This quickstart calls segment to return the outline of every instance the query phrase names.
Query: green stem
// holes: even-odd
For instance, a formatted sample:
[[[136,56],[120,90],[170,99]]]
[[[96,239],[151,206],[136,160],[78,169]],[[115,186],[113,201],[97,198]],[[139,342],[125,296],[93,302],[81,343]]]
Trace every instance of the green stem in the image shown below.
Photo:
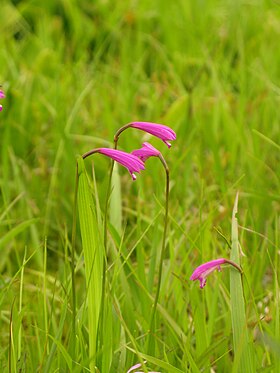
[[[75,279],[75,250],[76,236],[77,214],[77,204],[78,182],[78,162],[76,165],[75,189],[74,196],[73,219],[72,225],[71,249],[71,269],[72,291],[72,343],[71,345],[73,349],[73,354],[72,358],[74,362],[75,359],[76,345],[76,302]]]
[[[166,239],[168,222],[169,200],[169,169],[165,160],[160,153],[159,158],[165,169],[166,173],[166,182],[165,205],[165,209],[164,228],[162,244],[159,263],[158,283],[155,296],[154,301],[150,323],[150,332],[148,340],[148,351],[150,351],[151,343],[151,337],[154,331],[154,320],[158,302],[160,292],[162,277],[163,262],[164,254],[166,243]],[[115,149],[117,149],[117,145],[119,137],[123,131],[132,126],[130,122],[119,129],[116,133],[114,137]],[[110,187],[111,182],[113,167],[113,163],[112,165],[108,190]],[[105,210],[106,216],[107,214],[107,210]],[[109,196],[107,191],[107,197]],[[108,202],[108,197],[107,201]]]
[[[105,299],[106,279],[107,259],[108,249],[107,245],[108,245],[107,235],[108,227],[108,216],[109,202],[111,191],[111,186],[113,170],[115,162],[116,161],[112,160],[110,169],[109,174],[109,178],[107,190],[106,195],[104,211],[103,236],[104,248],[103,268],[102,281],[102,296],[101,300],[100,319],[99,326],[100,346],[102,350],[103,338],[103,324],[105,317]],[[115,149],[117,149],[117,143],[115,143]]]
[[[159,266],[158,281],[154,302],[152,309],[152,313],[150,321],[150,332],[148,340],[148,352],[149,350],[150,352],[152,339],[151,338],[154,332],[154,320],[158,302],[159,298],[160,291],[162,278],[162,274],[164,254],[165,249],[166,245],[166,241],[168,221],[169,205],[169,169],[165,160],[161,154],[160,153],[159,158],[165,169],[166,173],[166,181],[165,204],[165,208],[164,227],[162,245],[160,255]]]
[[[129,123],[125,125],[120,128],[116,133],[114,137],[115,149],[117,149],[117,144],[120,134],[127,129],[131,127],[132,123]]]
[[[114,164],[114,160],[112,160],[111,165],[109,176],[108,186],[106,195],[104,211],[103,237],[104,247],[103,261],[102,282],[101,302],[100,309],[100,314],[98,326],[99,330],[98,332],[99,336],[99,346],[102,351],[103,345],[103,324],[105,317],[105,300],[106,280],[107,258],[107,250],[108,252],[107,243],[108,217],[108,211],[111,188],[112,175]],[[93,154],[97,152],[100,149],[93,149],[83,155],[82,158],[84,159]],[[115,149],[117,148],[117,144],[115,142]]]
[[[226,263],[230,264],[231,265],[237,269],[240,273],[242,276],[243,272],[240,266],[234,262],[230,260],[227,260],[226,258]]]
[[[108,217],[109,199],[110,199],[111,187],[112,178],[113,170],[115,162],[116,161],[112,160],[109,174],[109,178],[106,196],[104,214],[104,240],[105,254],[107,254],[107,233]],[[118,139],[116,140],[114,140],[115,145],[114,148],[116,151],[117,147],[117,143]]]

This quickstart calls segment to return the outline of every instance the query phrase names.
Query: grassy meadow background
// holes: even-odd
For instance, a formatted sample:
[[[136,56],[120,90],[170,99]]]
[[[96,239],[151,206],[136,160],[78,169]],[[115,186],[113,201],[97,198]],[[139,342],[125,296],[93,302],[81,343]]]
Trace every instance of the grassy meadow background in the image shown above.
[[[133,183],[127,170],[120,167],[111,201],[108,276],[113,291],[111,315],[105,335],[106,359],[99,368],[102,373],[125,372],[141,358],[147,360],[147,370],[164,372],[221,372],[238,371],[234,362],[230,301],[229,268],[211,275],[204,290],[188,279],[194,268],[203,262],[221,257],[230,258],[231,218],[235,197],[239,190],[238,224],[240,245],[244,254],[242,260],[244,292],[248,329],[257,371],[280,372],[279,266],[280,162],[280,48],[280,5],[279,1],[162,0],[148,1],[24,0],[12,1],[2,0],[0,16],[0,82],[6,94],[0,119],[0,366],[3,372],[87,372],[89,368],[88,344],[87,295],[80,230],[77,226],[75,280],[77,309],[76,342],[72,339],[71,272],[71,250],[76,156],[98,146],[113,146],[113,137],[118,128],[133,120],[163,123],[174,129],[178,135],[170,150],[159,140],[131,128],[120,137],[119,145],[122,150],[131,151],[148,139],[162,152],[169,166],[171,183],[168,240],[165,255],[156,331],[152,351],[147,348],[148,322],[157,281],[158,260],[163,230],[165,173],[157,158],[146,161],[146,169]],[[97,155],[85,162],[92,181],[93,164],[100,208],[104,210],[110,163],[106,157]]]

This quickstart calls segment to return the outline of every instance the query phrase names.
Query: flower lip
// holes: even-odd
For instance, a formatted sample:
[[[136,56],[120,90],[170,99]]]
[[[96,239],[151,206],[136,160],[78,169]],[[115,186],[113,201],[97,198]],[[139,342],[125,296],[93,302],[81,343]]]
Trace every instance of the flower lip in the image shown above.
[[[200,288],[204,288],[206,284],[206,277],[212,272],[216,269],[221,272],[221,265],[227,263],[227,264],[231,264],[233,266],[241,272],[242,272],[241,268],[235,263],[230,260],[222,258],[219,259],[217,259],[204,263],[195,269],[190,278],[190,280],[194,280],[192,281],[199,280],[200,282]]]
[[[140,130],[144,131],[161,139],[169,148],[171,147],[170,140],[175,140],[176,138],[176,133],[169,127],[165,125],[156,123],[148,122],[132,122],[131,124],[130,122],[130,127],[136,128]]]
[[[161,154],[160,151],[159,151],[150,144],[147,142],[145,142],[142,144],[142,148],[133,151],[130,153],[140,158],[144,163],[149,157],[153,156],[157,157],[158,156]]]
[[[109,157],[122,165],[127,168],[131,175],[134,181],[135,179],[136,181],[136,175],[134,174],[135,172],[140,173],[140,171],[145,169],[145,166],[141,159],[134,155],[126,152],[114,149],[106,148],[100,148],[96,149],[96,153],[97,152],[104,155]]]

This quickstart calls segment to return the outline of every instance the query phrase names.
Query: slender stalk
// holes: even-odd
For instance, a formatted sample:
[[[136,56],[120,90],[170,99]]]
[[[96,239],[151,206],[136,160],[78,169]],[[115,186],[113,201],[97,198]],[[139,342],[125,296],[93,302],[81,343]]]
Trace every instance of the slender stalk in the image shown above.
[[[103,324],[105,317],[105,298],[106,280],[107,258],[107,235],[108,215],[109,197],[110,199],[111,183],[114,164],[114,160],[112,160],[110,169],[108,186],[106,196],[104,212],[103,236],[104,249],[103,258],[102,283],[101,300],[99,319],[98,327],[99,343],[100,350],[102,350],[103,344]],[[93,154],[97,152],[100,149],[94,149],[82,155],[83,160],[84,159]],[[115,148],[116,150],[116,145]]]
[[[93,149],[83,154],[82,157],[84,159],[93,154],[98,152],[99,150],[99,148],[94,148],[96,149]]]
[[[148,351],[150,351],[151,343],[152,340],[151,337],[154,331],[154,320],[158,302],[159,298],[160,291],[162,278],[162,273],[164,253],[166,244],[166,239],[168,222],[169,200],[169,169],[167,164],[165,160],[160,153],[159,158],[164,167],[166,174],[166,182],[165,203],[165,207],[164,228],[163,237],[161,250],[159,264],[158,283],[154,300],[154,303],[152,309],[152,313],[150,321],[150,332],[148,340]],[[128,123],[119,129],[116,133],[114,137],[115,149],[117,149],[118,139],[122,132],[131,127],[131,123]],[[109,178],[109,185],[108,190],[110,190],[110,187],[113,169],[113,162]],[[107,209],[106,209],[104,218],[107,219]],[[107,194],[107,198],[106,202],[107,204],[109,199],[108,196],[108,191]],[[104,226],[105,228],[105,223]]]
[[[72,357],[73,361],[75,360],[76,346],[76,297],[75,274],[75,252],[76,236],[77,214],[77,204],[78,182],[78,163],[76,163],[75,189],[74,195],[73,218],[72,226],[71,249],[71,270],[72,292],[72,341],[71,345],[73,350]]]
[[[242,269],[239,265],[234,262],[230,260],[226,260],[226,263],[230,264],[234,267],[239,271],[241,275],[243,274],[243,270]]]
[[[110,200],[111,186],[113,170],[115,162],[116,161],[112,160],[109,174],[109,178],[106,196],[104,212],[104,235],[104,242],[105,252],[107,255],[107,232],[108,216],[109,198]],[[118,138],[116,140],[114,139],[114,148],[116,151],[117,147]]]
[[[15,298],[14,297],[11,308],[9,326],[9,341],[8,360],[8,369],[9,373],[12,373],[13,369],[12,368],[13,366],[15,370],[16,364],[12,364],[12,351],[14,351],[13,334],[13,311],[15,300]]]
[[[169,203],[169,169],[165,160],[161,154],[160,153],[159,158],[165,169],[166,175],[166,180],[165,203],[165,208],[164,227],[162,245],[160,255],[159,266],[158,281],[154,302],[152,309],[152,313],[150,321],[150,332],[148,340],[148,351],[150,351],[153,332],[154,332],[154,320],[158,302],[159,298],[160,291],[162,278],[162,274],[164,254],[165,249],[166,245],[166,240],[168,223]]]
[[[132,124],[133,123],[129,123],[125,125],[120,128],[116,133],[114,137],[115,149],[117,149],[117,144],[120,134],[128,128],[130,128]]]
[[[106,196],[104,214],[104,244],[106,254],[107,252],[107,232],[108,216],[109,198],[110,200],[111,186],[113,170],[115,162],[116,161],[112,160],[109,174],[109,178],[107,191]],[[131,123],[128,123],[120,128],[115,134],[114,137],[114,149],[117,150],[118,144],[118,140],[121,133],[131,126]]]
[[[116,161],[112,160],[110,169],[109,174],[109,178],[107,190],[106,195],[104,211],[103,236],[104,248],[103,268],[102,281],[102,293],[100,313],[99,331],[99,335],[100,339],[99,340],[101,349],[102,349],[103,341],[103,322],[105,318],[105,298],[106,280],[107,258],[108,250],[107,246],[108,216],[109,201],[110,197],[111,190],[111,186],[113,170],[115,162]],[[117,149],[117,142],[115,142],[115,149]]]
[[[230,291],[231,313],[233,337],[233,349],[234,355],[233,372],[251,373],[256,371],[254,355],[251,347],[248,330],[246,315],[244,292],[242,278],[242,272],[239,273],[234,270],[230,270]],[[237,218],[238,206],[238,192],[235,199],[235,201],[232,216],[232,246],[230,260],[232,261],[227,261],[238,269],[240,262],[240,257],[238,235],[238,222]]]

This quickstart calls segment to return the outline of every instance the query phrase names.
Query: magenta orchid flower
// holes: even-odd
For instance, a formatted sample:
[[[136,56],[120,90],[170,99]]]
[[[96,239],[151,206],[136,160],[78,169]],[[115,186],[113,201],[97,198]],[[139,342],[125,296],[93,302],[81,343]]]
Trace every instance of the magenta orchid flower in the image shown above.
[[[134,155],[126,152],[114,149],[108,148],[98,148],[90,151],[84,154],[83,157],[84,159],[90,155],[95,153],[99,153],[104,155],[112,159],[127,168],[131,175],[133,180],[136,180],[136,175],[134,174],[135,172],[140,173],[140,171],[145,169],[145,166],[141,159]]]
[[[148,142],[145,142],[142,144],[142,148],[133,151],[130,153],[140,158],[144,163],[149,157],[153,156],[157,157],[158,156],[161,154],[159,151],[150,144]]]
[[[139,129],[157,137],[163,141],[169,148],[171,147],[170,140],[175,140],[176,138],[176,133],[169,127],[165,125],[161,124],[154,123],[148,122],[132,122],[127,126]]]
[[[229,264],[233,266],[241,272],[242,272],[241,268],[235,263],[227,259],[221,258],[222,259],[218,259],[207,262],[201,265],[195,269],[190,278],[190,280],[194,280],[192,281],[199,280],[200,282],[200,288],[204,288],[206,284],[206,277],[216,269],[220,272],[221,270],[221,265],[224,264]]]
[[[5,98],[5,95],[3,91],[1,89],[0,91],[0,99]],[[3,108],[1,104],[0,105],[0,110],[1,112]]]

